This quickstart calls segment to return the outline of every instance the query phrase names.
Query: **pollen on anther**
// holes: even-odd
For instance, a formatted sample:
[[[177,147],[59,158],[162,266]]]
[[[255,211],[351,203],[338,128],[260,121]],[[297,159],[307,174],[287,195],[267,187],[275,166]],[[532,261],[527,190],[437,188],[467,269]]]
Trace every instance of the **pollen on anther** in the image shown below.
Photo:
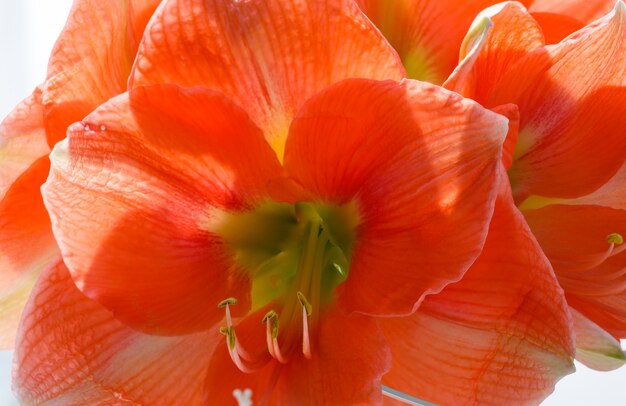
[[[619,245],[624,243],[624,240],[622,235],[618,233],[612,233],[607,236],[607,242],[611,244],[614,244]]]
[[[228,305],[236,305],[237,303],[237,299],[233,297],[230,297],[219,302],[218,304],[218,308],[222,308],[227,306]]]
[[[299,291],[297,292],[297,296],[301,304],[304,308],[308,316],[310,316],[312,312],[312,306],[308,301],[304,295]]]

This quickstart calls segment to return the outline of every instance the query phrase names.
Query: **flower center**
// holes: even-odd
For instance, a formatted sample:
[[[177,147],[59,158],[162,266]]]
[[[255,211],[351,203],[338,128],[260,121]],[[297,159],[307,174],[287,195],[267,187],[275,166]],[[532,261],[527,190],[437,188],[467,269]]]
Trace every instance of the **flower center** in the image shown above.
[[[303,202],[293,204],[265,203],[253,211],[238,214],[222,213],[215,231],[224,239],[231,250],[238,265],[247,272],[252,282],[252,312],[268,306],[271,310],[261,320],[265,325],[266,341],[269,354],[283,364],[294,354],[301,351],[305,357],[310,358],[314,347],[314,332],[321,315],[335,300],[334,289],[348,277],[350,253],[358,220],[357,208],[352,204],[336,206]],[[255,360],[238,345],[228,306],[236,305],[236,299],[228,298],[218,305],[225,308],[227,325],[222,331],[226,335],[229,349],[234,362],[244,373],[255,370]]]

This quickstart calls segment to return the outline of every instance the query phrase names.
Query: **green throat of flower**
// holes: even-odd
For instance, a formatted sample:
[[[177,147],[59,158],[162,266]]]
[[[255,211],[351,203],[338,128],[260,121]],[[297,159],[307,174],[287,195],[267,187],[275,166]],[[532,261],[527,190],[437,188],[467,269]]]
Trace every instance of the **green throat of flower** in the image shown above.
[[[313,345],[311,333],[318,323],[320,314],[335,301],[334,289],[349,277],[350,255],[359,219],[355,204],[336,206],[303,202],[292,204],[271,202],[263,204],[253,211],[241,213],[220,213],[215,232],[223,238],[234,256],[237,265],[247,273],[252,282],[252,312],[264,308],[270,309],[261,321],[266,324],[266,340],[269,353],[280,362],[287,362],[291,355],[300,349],[306,358],[311,358]],[[229,306],[236,304],[236,298],[227,298],[218,305],[225,308],[227,325],[221,332],[226,335],[230,354],[237,366],[246,373],[254,370],[255,361],[237,343]]]

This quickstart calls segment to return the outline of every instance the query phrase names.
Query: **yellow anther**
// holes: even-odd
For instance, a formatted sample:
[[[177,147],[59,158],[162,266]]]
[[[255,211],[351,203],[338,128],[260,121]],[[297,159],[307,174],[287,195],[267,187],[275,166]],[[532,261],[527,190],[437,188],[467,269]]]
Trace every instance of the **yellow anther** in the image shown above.
[[[273,310],[268,311],[262,320],[263,323],[267,323],[270,319],[273,320],[278,318],[278,314]]]
[[[234,327],[231,326],[228,330],[227,336],[228,340],[228,344],[231,351],[235,349],[236,342],[235,333]]]
[[[271,330],[272,338],[276,338],[278,336],[279,328],[279,320],[278,315],[275,311],[271,310],[263,317],[262,322],[265,323],[271,322]]]
[[[311,305],[305,297],[299,290],[297,293],[297,296],[299,300],[302,305],[306,310],[307,315],[310,316],[312,312],[312,307]]]
[[[228,336],[229,333],[227,332],[229,331],[228,327],[220,327],[219,332],[223,335]]]
[[[607,236],[607,242],[613,244],[619,245],[623,243],[624,241],[623,237],[621,234],[617,233],[612,233]]]
[[[228,305],[236,305],[237,303],[237,299],[233,297],[231,297],[226,299],[225,299],[218,303],[218,308],[222,308],[227,306]]]

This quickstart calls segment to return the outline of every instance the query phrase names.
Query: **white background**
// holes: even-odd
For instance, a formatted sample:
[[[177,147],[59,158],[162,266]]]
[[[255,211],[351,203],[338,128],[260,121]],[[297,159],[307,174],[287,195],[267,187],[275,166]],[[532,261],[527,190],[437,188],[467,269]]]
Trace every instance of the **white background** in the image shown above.
[[[4,117],[18,101],[27,96],[45,77],[47,58],[57,36],[62,28],[71,5],[71,0],[0,0],[0,118]],[[577,363],[578,372],[563,379],[557,386],[555,393],[542,404],[547,406],[566,405],[591,405],[622,406],[626,405],[626,368],[608,373],[601,373],[590,370]],[[7,406],[17,404],[10,391],[10,370],[11,352],[0,352],[0,406]]]

